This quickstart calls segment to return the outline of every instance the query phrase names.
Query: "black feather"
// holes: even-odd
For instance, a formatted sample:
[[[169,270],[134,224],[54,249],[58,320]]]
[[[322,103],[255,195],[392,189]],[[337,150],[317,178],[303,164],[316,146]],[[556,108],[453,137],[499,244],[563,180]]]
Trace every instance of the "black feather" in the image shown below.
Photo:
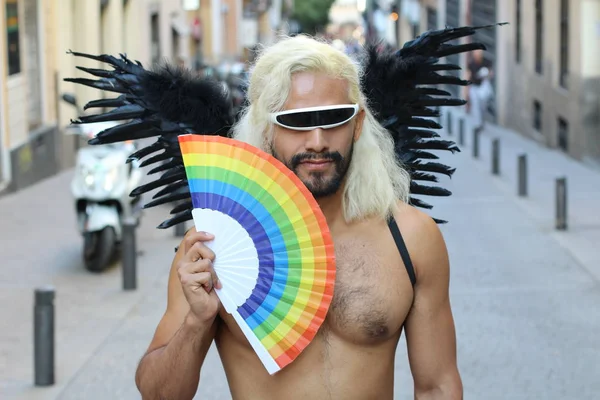
[[[413,181],[425,181],[438,183],[438,178],[434,175],[426,173],[419,171],[413,171],[412,176]]]
[[[451,178],[456,169],[440,163],[430,162],[423,163],[419,161],[411,164],[410,167],[417,171],[430,172],[438,173],[446,175]]]
[[[196,134],[214,134],[227,135],[229,129],[233,122],[231,114],[231,105],[220,83],[212,78],[200,79],[192,77],[191,72],[184,69],[166,64],[155,71],[144,74],[139,81],[144,89],[144,98],[147,103],[153,105],[156,110],[160,110],[161,117],[167,120],[190,126]]]
[[[461,70],[461,67],[457,65],[451,64],[435,64],[437,65],[433,65],[428,68],[431,71],[442,71],[457,70]]]
[[[89,102],[84,106],[84,110],[87,110],[91,108],[120,107],[126,105],[131,104],[127,99],[127,95],[122,95],[118,97],[111,99],[104,99],[94,100]]]
[[[95,76],[103,78],[112,78],[114,74],[110,71],[100,69],[88,68],[80,66],[76,66],[76,69],[83,71]]]
[[[154,143],[148,146],[144,147],[139,150],[138,150],[130,155],[128,161],[130,162],[131,160],[138,159],[138,160],[158,151],[166,148],[165,143],[164,141],[159,140]]]
[[[411,176],[411,194],[445,196],[451,193],[443,188],[418,185],[415,180],[438,182],[433,173],[452,175],[455,169],[438,162],[422,162],[437,158],[431,151],[439,150],[455,152],[461,151],[454,142],[435,139],[438,135],[431,131],[442,127],[433,117],[439,116],[439,108],[445,106],[455,107],[467,104],[464,99],[454,98],[451,93],[436,86],[465,86],[471,83],[455,75],[443,73],[460,70],[458,65],[439,62],[441,58],[478,49],[486,49],[482,43],[452,44],[452,41],[475,34],[479,30],[505,25],[501,23],[487,26],[450,28],[426,32],[413,40],[408,42],[398,51],[380,51],[377,44],[367,44],[361,61],[364,72],[361,83],[364,92],[368,99],[368,105],[382,126],[386,128],[394,140],[394,147],[398,159],[406,165]],[[411,204],[418,207],[431,208],[428,204],[420,200],[413,200]]]
[[[440,137],[440,135],[434,131],[428,130],[409,129],[408,131],[407,129],[407,135],[410,135],[411,137],[420,138],[436,138]]]
[[[92,139],[88,142],[90,145],[114,143],[153,137],[158,133],[154,123],[152,121],[136,119],[135,120],[118,125],[104,130],[99,133]]]
[[[188,190],[184,192],[176,192],[145,204],[143,207],[145,209],[172,202],[177,201],[186,200],[190,198],[190,194]]]
[[[182,212],[182,211],[191,210],[193,209],[193,205],[192,201],[187,201],[189,202],[182,203],[173,208],[170,213],[172,214],[176,214]]]
[[[132,104],[127,104],[129,105],[124,105],[105,113],[96,115],[82,116],[79,118],[81,122],[86,123],[90,123],[112,121],[118,121],[130,119],[143,117],[145,110],[144,108],[138,105]]]
[[[157,173],[160,172],[166,171],[180,164],[183,161],[179,158],[173,158],[172,160],[159,166],[152,169],[146,174],[148,175],[152,175]]]
[[[443,140],[438,140],[434,139],[432,140],[422,140],[411,142],[406,144],[405,148],[410,149],[416,149],[439,150],[447,150],[452,152],[452,153],[460,151],[458,147],[456,146],[455,142]]]
[[[433,206],[417,198],[415,198],[411,197],[409,203],[414,206],[427,209],[432,209],[433,207]]]
[[[98,80],[94,80],[83,78],[64,78],[65,81],[83,85],[102,90],[120,93],[127,93],[128,89],[119,84],[115,79],[109,79],[103,78]]]
[[[140,164],[140,167],[145,167],[149,165],[155,164],[155,163],[171,159],[174,156],[167,152],[163,152],[163,153],[158,154],[147,159]],[[174,165],[171,167],[175,167],[182,164],[184,162],[180,159],[177,159],[178,163]]]
[[[166,229],[176,225],[180,223],[188,221],[193,219],[192,212],[192,208],[177,214],[173,217],[161,223],[157,228],[160,229]]]
[[[481,43],[471,43],[469,44],[457,45],[446,48],[437,52],[436,55],[438,57],[446,57],[450,55],[458,54],[464,52],[476,50],[479,49],[484,50],[487,48]]]
[[[179,173],[171,176],[164,176],[154,181],[138,187],[133,190],[130,194],[130,197],[135,197],[155,189],[163,186],[177,181],[185,178],[185,173]]]
[[[421,195],[438,196],[449,196],[452,194],[449,190],[439,187],[427,186],[419,184],[413,181],[411,184],[411,194]]]
[[[183,180],[169,185],[162,189],[153,196],[153,199],[155,199],[173,192],[181,190],[184,188],[188,188],[188,192],[189,191],[188,184],[187,180]]]
[[[163,174],[162,175],[160,179],[166,178],[170,178],[174,176],[179,176],[183,179],[187,178],[186,177],[185,172],[186,174],[185,167],[182,162],[176,166],[167,171]]]
[[[419,151],[412,151],[411,153],[412,159],[419,159],[430,160],[435,159],[435,160],[439,159],[439,156],[429,152],[423,151],[417,150]]]

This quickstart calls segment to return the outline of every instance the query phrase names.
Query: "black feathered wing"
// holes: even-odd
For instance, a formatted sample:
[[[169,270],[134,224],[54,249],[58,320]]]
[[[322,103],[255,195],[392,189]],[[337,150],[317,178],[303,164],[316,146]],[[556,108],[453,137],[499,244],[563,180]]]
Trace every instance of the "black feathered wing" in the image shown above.
[[[125,121],[118,125],[100,132],[94,139],[90,140],[90,144],[103,144],[149,138],[158,138],[155,142],[133,153],[129,158],[142,160],[141,167],[157,164],[148,174],[159,174],[156,179],[133,190],[131,195],[136,196],[160,188],[145,208],[177,202],[170,214],[174,216],[160,224],[158,228],[168,228],[182,222],[192,219],[192,205],[185,170],[177,137],[182,134],[206,134],[228,136],[233,122],[233,112],[231,102],[222,85],[214,79],[194,77],[191,72],[168,64],[151,71],[147,70],[138,62],[133,62],[121,53],[120,58],[107,55],[96,56],[83,53],[69,52],[73,55],[93,59],[110,65],[112,70],[77,68],[99,78],[95,80],[80,78],[68,78],[64,80],[120,94],[117,98],[95,100],[88,103],[83,109],[111,107],[110,111],[93,115],[82,116],[73,124],[107,121]]]
[[[379,122],[388,130],[394,139],[396,155],[408,169],[411,176],[410,203],[415,206],[429,209],[433,206],[413,196],[417,195],[442,196],[449,196],[451,192],[441,187],[423,183],[438,183],[437,173],[450,176],[454,173],[454,169],[436,161],[438,157],[431,151],[442,150],[454,152],[460,151],[454,142],[439,139],[439,134],[432,130],[443,127],[431,118],[439,115],[439,106],[460,106],[466,104],[465,100],[452,97],[451,93],[434,86],[449,85],[466,86],[469,82],[443,72],[459,70],[459,66],[451,64],[439,64],[440,59],[455,54],[485,48],[482,43],[474,43],[455,45],[447,43],[459,38],[474,35],[477,29],[490,28],[497,25],[453,28],[426,32],[414,40],[406,43],[403,48],[397,51],[379,51],[376,45],[367,46],[361,62],[364,70],[362,88],[368,100],[370,108]]]

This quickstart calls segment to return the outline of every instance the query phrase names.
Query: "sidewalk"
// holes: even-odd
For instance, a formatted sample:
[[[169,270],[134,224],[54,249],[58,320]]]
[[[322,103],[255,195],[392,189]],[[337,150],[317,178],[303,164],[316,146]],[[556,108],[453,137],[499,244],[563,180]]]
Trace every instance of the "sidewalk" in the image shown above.
[[[159,230],[155,228],[168,214],[167,209],[146,210],[137,233],[138,257],[137,268],[138,290],[123,292],[121,265],[115,265],[101,274],[86,272],[82,259],[82,240],[76,228],[74,207],[69,188],[73,170],[68,170],[25,189],[0,198],[0,300],[3,305],[0,309],[0,318],[3,328],[0,332],[0,399],[56,399],[69,383],[95,354],[105,341],[121,326],[144,296],[154,291],[156,281],[161,288],[164,284],[163,274],[169,271],[174,247],[180,240],[173,237],[173,230]],[[33,304],[35,287],[52,285],[56,288],[55,311],[55,385],[47,388],[33,388]],[[144,329],[131,336],[132,341],[148,343],[152,330]],[[132,369],[126,379],[132,383]],[[135,350],[135,357],[141,356],[142,352]],[[157,308],[158,314],[164,310],[163,306]],[[119,365],[120,360],[116,358],[112,362]],[[165,302],[163,295],[157,301]],[[149,324],[155,324],[158,320],[151,320]]]
[[[489,179],[532,218],[544,232],[549,234],[566,249],[600,282],[600,181],[600,171],[575,160],[558,150],[548,148],[515,132],[489,123],[480,135],[478,159],[473,158],[473,135],[469,118],[462,111],[445,110],[452,113],[453,136],[446,133],[446,138],[459,143],[459,118],[465,118],[465,144],[459,147],[481,168],[489,172]],[[567,214],[568,226],[566,231],[555,230],[556,200],[555,179],[567,177]],[[525,198],[518,195],[518,158],[522,153],[527,155],[527,188],[528,194]],[[500,145],[500,176],[492,175],[492,141],[498,137]],[[447,115],[443,115],[442,125],[447,125]]]

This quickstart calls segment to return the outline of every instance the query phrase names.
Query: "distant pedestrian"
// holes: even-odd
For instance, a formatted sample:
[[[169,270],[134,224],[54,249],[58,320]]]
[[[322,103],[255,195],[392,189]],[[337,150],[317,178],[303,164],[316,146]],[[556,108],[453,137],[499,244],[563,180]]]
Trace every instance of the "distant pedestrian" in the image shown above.
[[[493,70],[491,61],[485,58],[482,50],[477,50],[472,53],[472,59],[468,66],[469,80],[473,83],[469,87],[469,93],[468,97],[469,103],[469,113],[472,119],[476,131],[479,132],[483,129],[485,120],[485,113],[493,96],[493,88],[491,82],[493,75]]]

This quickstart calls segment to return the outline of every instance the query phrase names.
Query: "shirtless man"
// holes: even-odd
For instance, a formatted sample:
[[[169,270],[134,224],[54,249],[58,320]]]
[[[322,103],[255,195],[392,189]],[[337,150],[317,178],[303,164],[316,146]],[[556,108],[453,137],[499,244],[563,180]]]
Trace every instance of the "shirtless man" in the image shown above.
[[[201,398],[210,398],[210,392],[202,392],[201,369],[209,347],[215,342],[226,373],[233,399],[393,399],[395,351],[402,332],[406,334],[410,366],[414,380],[414,391],[416,399],[462,399],[462,385],[457,367],[455,333],[449,298],[449,262],[444,240],[433,219],[406,203],[409,185],[408,174],[396,163],[389,135],[373,118],[360,91],[359,74],[354,63],[345,55],[330,46],[300,37],[279,42],[266,50],[255,66],[248,91],[250,106],[235,129],[235,137],[269,151],[296,173],[314,195],[326,217],[336,248],[336,284],[329,312],[318,334],[294,362],[272,376],[268,374],[232,317],[225,312],[213,288],[222,286],[212,267],[215,255],[204,243],[212,239],[212,234],[190,230],[182,242],[173,261],[169,280],[167,309],[137,370],[136,383],[144,399],[191,399],[200,387]],[[337,117],[343,124],[329,129],[293,130],[269,121],[269,111],[358,103],[359,111],[355,114]],[[303,114],[282,123],[311,123],[311,115]]]

